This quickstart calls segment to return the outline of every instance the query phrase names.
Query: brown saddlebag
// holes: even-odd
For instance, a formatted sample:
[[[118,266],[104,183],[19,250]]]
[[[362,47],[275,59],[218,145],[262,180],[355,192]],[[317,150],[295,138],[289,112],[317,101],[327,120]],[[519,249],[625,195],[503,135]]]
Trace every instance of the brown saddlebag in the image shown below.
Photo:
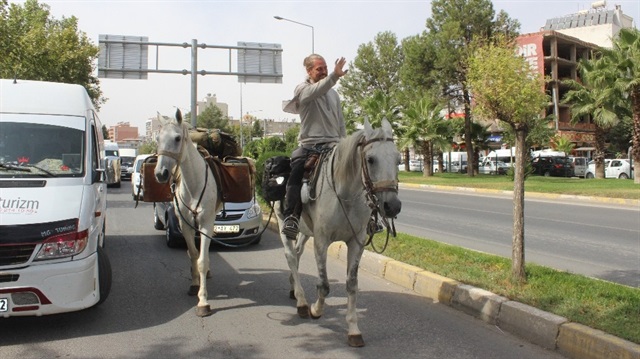
[[[155,177],[154,172],[157,161],[157,155],[146,158],[142,165],[141,174],[141,180],[143,192],[143,202],[168,202],[172,201],[172,196],[170,186],[170,181],[164,184],[158,183]]]
[[[239,157],[235,157],[227,156],[222,161],[217,157],[209,157],[207,158],[214,172],[216,180],[219,186],[219,193],[223,202],[249,202],[253,198],[254,188],[254,171],[252,165],[247,158]]]

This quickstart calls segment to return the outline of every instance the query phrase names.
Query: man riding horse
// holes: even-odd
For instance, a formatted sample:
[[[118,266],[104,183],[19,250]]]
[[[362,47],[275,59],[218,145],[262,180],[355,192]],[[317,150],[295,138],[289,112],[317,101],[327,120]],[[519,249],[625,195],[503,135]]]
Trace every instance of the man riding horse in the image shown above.
[[[312,54],[305,58],[303,63],[308,75],[307,79],[296,87],[294,91],[294,98],[283,108],[287,112],[300,114],[301,124],[299,136],[299,147],[293,151],[291,161],[291,171],[286,190],[285,207],[283,213],[285,218],[282,233],[290,240],[295,240],[299,231],[298,227],[301,210],[301,190],[305,164],[309,154],[320,151],[325,148],[334,146],[340,138],[346,137],[346,128],[341,106],[339,95],[333,88],[341,77],[345,75],[348,70],[343,70],[346,62],[343,56],[335,61],[335,67],[332,73],[328,74],[327,65],[323,57],[316,54]]]

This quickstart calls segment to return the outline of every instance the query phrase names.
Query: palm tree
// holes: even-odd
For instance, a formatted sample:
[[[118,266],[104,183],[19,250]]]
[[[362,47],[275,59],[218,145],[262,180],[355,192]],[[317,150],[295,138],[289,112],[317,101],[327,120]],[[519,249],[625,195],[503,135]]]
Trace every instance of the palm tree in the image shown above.
[[[558,151],[563,152],[565,155],[571,152],[571,151],[575,146],[575,145],[569,138],[562,136],[558,136],[554,138],[555,149]]]
[[[620,94],[611,84],[615,82],[617,74],[609,56],[600,56],[588,60],[584,60],[579,63],[579,68],[582,82],[571,80],[564,81],[573,88],[564,95],[563,103],[571,104],[572,121],[573,125],[584,116],[590,116],[595,126],[595,150],[594,158],[596,166],[595,178],[604,178],[605,136],[607,132],[619,122],[618,112],[624,107]]]
[[[632,156],[634,164],[640,163],[640,32],[638,29],[626,28],[621,30],[617,38],[614,42],[613,50],[605,52],[605,54],[615,66],[618,73],[614,83],[616,88],[631,99],[631,110],[633,121],[632,148]],[[634,174],[634,183],[640,184],[640,177]],[[637,168],[637,164],[633,167]]]
[[[432,164],[434,148],[439,149],[445,148],[450,143],[446,138],[446,132],[448,127],[442,115],[442,110],[437,103],[425,97],[419,100],[411,102],[407,108],[403,111],[403,135],[400,140],[400,145],[406,147],[413,146],[420,149],[424,159],[424,176],[430,176],[434,173]]]

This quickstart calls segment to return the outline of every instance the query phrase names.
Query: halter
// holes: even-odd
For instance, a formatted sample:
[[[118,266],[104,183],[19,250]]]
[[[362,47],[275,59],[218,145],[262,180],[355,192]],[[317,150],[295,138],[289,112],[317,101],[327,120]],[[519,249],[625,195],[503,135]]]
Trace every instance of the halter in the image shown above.
[[[205,160],[206,169],[205,172],[205,179],[203,187],[195,207],[195,209],[191,209],[183,199],[178,197],[176,189],[177,176],[181,163],[186,141],[186,136],[188,136],[187,129],[183,126],[181,126],[182,132],[182,139],[179,151],[177,152],[162,150],[158,150],[158,155],[166,156],[174,159],[176,162],[173,172],[171,176],[175,181],[171,184],[171,191],[173,195],[175,208],[182,217],[182,213],[179,212],[178,198],[182,203],[191,213],[193,217],[193,222],[197,224],[197,217],[198,213],[197,210],[201,203],[207,186],[209,170]]]

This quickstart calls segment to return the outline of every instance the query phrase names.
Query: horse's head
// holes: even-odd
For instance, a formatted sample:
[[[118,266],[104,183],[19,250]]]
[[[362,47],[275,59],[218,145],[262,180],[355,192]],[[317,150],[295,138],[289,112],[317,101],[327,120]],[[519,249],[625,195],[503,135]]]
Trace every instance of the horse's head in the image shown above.
[[[373,129],[367,119],[365,119],[364,128],[364,137],[362,141],[362,162],[365,184],[367,191],[372,193],[377,201],[377,205],[382,216],[388,218],[394,218],[401,212],[401,202],[398,197],[398,164],[401,158],[399,153],[393,140],[393,132],[390,123],[385,119],[382,120],[382,127],[379,129]]]
[[[158,135],[157,142],[157,147],[158,159],[156,164],[154,173],[156,178],[159,183],[166,183],[179,165],[184,155],[184,149],[187,141],[189,141],[189,137],[182,122],[182,116],[179,108],[176,112],[175,119],[169,119],[158,114],[158,119],[161,124],[161,129]]]

